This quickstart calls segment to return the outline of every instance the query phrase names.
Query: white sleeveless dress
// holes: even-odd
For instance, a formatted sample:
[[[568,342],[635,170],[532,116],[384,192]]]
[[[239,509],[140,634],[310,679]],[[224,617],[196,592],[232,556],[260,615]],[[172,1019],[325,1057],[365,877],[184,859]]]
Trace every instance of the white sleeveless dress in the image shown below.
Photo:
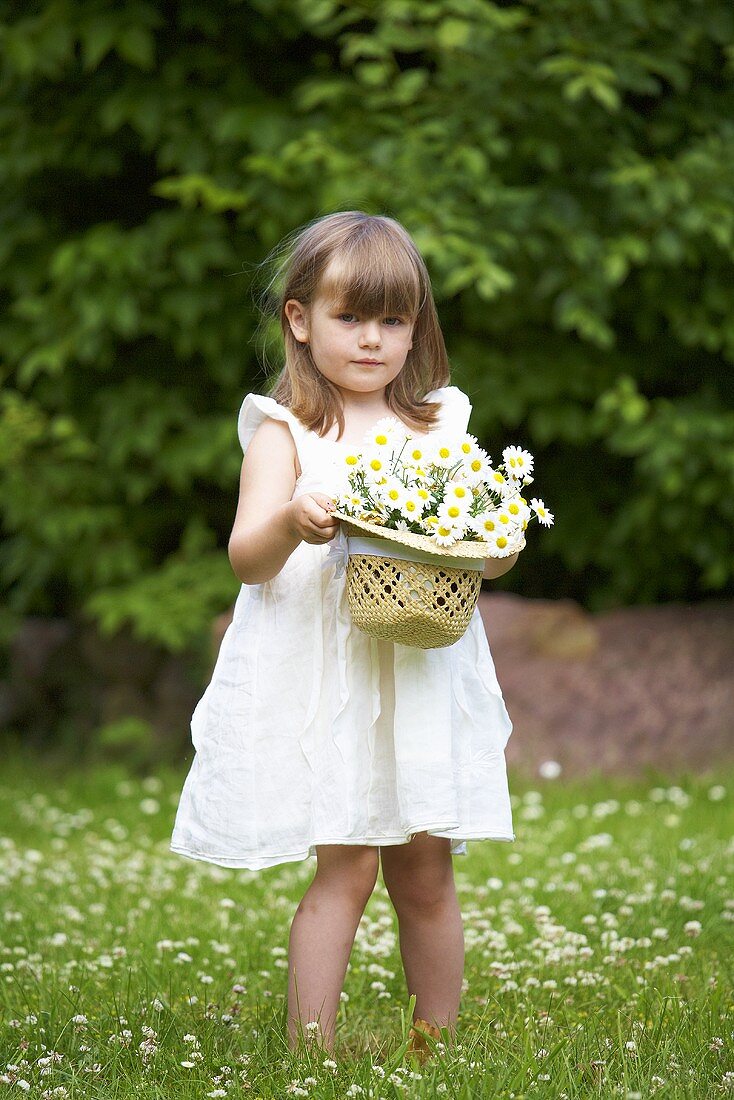
[[[300,544],[273,580],[241,587],[210,681],[190,720],[195,755],[181,793],[170,845],[172,852],[225,867],[258,869],[315,856],[318,844],[392,845],[406,843],[419,831],[450,839],[453,854],[465,854],[467,839],[515,840],[503,750],[512,731],[478,607],[464,636],[451,646],[425,650],[371,638],[352,624],[347,602],[345,573],[326,560],[330,545]],[[271,398],[250,393],[244,400],[238,418],[239,437],[244,453],[257,427],[267,417],[286,422],[292,431],[302,471],[293,494],[334,491],[333,468],[348,445],[324,439],[304,427],[290,411]],[[465,394],[451,385],[431,392],[426,398],[443,404],[439,427],[466,432],[471,406]]]

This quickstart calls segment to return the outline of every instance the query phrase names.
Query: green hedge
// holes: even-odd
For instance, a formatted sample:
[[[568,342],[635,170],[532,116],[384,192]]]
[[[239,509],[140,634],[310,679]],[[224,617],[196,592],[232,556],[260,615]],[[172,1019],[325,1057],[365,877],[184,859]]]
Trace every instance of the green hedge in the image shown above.
[[[481,0],[349,0],[192,0],[170,3],[51,0],[46,3],[6,3],[0,33],[0,378],[0,568],[6,636],[18,615],[84,613],[111,630],[130,621],[139,635],[176,650],[196,643],[239,588],[226,556],[241,459],[234,421],[243,394],[267,384],[257,356],[252,288],[254,267],[286,232],[319,214],[352,207],[396,216],[410,229],[430,266],[456,380],[474,398],[474,428],[495,456],[508,441],[525,445],[536,455],[537,490],[557,517],[553,529],[534,532],[518,566],[498,585],[530,595],[573,596],[590,608],[732,593],[734,434],[731,264],[734,253],[734,12],[727,0],[574,0],[496,4]]]

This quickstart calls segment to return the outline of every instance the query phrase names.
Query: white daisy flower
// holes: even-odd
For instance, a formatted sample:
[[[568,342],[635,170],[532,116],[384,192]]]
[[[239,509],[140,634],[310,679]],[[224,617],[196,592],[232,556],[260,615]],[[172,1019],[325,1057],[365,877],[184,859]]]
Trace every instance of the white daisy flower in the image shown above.
[[[463,473],[464,479],[470,486],[475,486],[487,480],[491,468],[488,454],[480,449],[478,449],[464,462]]]
[[[380,501],[386,505],[389,509],[399,509],[407,493],[407,489],[399,479],[393,475],[387,477],[384,483],[376,487],[375,492]]]
[[[482,512],[474,516],[467,513],[464,518],[467,530],[471,531],[474,534],[480,535],[482,530],[481,522],[482,520]]]
[[[509,556],[515,552],[516,547],[513,541],[505,530],[501,529],[486,533],[485,538],[491,552],[490,556],[497,557],[502,557]]]
[[[479,446],[477,438],[470,434],[466,434],[461,440],[459,444],[459,450],[464,461],[467,461],[469,457]]]
[[[438,545],[444,547],[450,546],[463,536],[461,530],[456,528],[449,524],[445,524],[439,521],[433,530],[431,536]]]
[[[473,498],[471,487],[464,482],[456,480],[450,480],[446,482],[444,489],[444,503],[450,503],[459,507],[462,513],[466,513],[471,505]]]
[[[468,514],[467,510],[463,509],[458,502],[450,501],[445,501],[437,507],[437,514],[440,521],[445,524],[454,525],[461,525],[466,527]]]
[[[401,458],[401,462],[407,467],[414,469],[424,469],[430,457],[430,449],[420,438],[408,437],[407,443],[402,451]]]
[[[508,534],[503,525],[501,526],[497,516],[496,510],[486,510],[472,520],[473,528],[481,537],[488,540],[492,535],[501,533]]]
[[[355,451],[350,451],[345,455],[341,461],[341,465],[343,469],[346,469],[347,473],[352,473],[359,467],[360,459],[360,454]]]
[[[456,465],[461,456],[455,444],[447,437],[438,437],[433,443],[430,450],[429,461],[434,465],[440,468],[449,469]]]
[[[336,496],[337,511],[338,510],[347,514],[355,515],[362,511],[364,507],[364,503],[361,497],[355,494],[350,490],[345,490]]]
[[[531,510],[520,496],[515,496],[504,501],[504,508],[516,524],[520,525],[526,524],[531,514]]]
[[[391,451],[397,446],[398,451],[406,435],[406,428],[396,417],[385,417],[378,421],[364,436],[364,443],[365,449],[372,449],[376,448]]]
[[[514,493],[517,488],[504,476],[500,470],[494,468],[490,465],[487,469],[484,479],[490,490],[501,495],[505,495],[511,492]]]
[[[407,491],[400,506],[401,514],[407,519],[415,521],[420,519],[426,506],[426,502],[415,493]]]
[[[363,467],[366,480],[368,484],[374,485],[383,483],[388,476],[390,463],[390,455],[380,451],[378,447],[365,453],[363,460]]]
[[[503,452],[503,460],[506,473],[508,477],[514,480],[524,480],[525,475],[531,473],[533,467],[534,459],[531,453],[523,449],[516,446],[507,446]]]
[[[538,498],[532,498],[530,502],[530,506],[537,516],[540,523],[546,526],[552,526],[554,519],[554,515],[547,510],[542,500]]]

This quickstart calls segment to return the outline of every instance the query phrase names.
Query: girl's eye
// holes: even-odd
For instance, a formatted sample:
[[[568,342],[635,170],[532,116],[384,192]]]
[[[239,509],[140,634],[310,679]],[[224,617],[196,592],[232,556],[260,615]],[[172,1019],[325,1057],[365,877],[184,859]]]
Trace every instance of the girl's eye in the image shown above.
[[[396,317],[386,317],[385,322],[391,327],[396,327],[403,323],[402,318]],[[339,313],[339,319],[346,321],[356,320],[356,315],[349,313]]]

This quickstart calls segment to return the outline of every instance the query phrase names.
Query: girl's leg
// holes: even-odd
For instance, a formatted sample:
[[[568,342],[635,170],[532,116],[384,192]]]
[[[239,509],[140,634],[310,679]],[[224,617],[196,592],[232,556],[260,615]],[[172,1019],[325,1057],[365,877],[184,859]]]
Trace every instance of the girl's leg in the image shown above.
[[[447,1026],[453,1036],[459,1010],[464,967],[464,940],[462,919],[455,888],[449,839],[419,833],[407,844],[380,848],[384,881],[398,917],[401,953],[409,995],[416,994],[415,1016],[437,1027]]]
[[[333,1050],[337,1011],[353,942],[363,911],[375,885],[379,863],[378,847],[362,845],[318,845],[317,850],[317,869],[313,880],[298,907],[291,926],[289,946],[288,1017],[288,1039],[290,1050],[296,1050],[299,1040],[299,1022],[307,1038],[306,1024],[317,1020],[321,1025],[315,1037],[329,1050]]]

